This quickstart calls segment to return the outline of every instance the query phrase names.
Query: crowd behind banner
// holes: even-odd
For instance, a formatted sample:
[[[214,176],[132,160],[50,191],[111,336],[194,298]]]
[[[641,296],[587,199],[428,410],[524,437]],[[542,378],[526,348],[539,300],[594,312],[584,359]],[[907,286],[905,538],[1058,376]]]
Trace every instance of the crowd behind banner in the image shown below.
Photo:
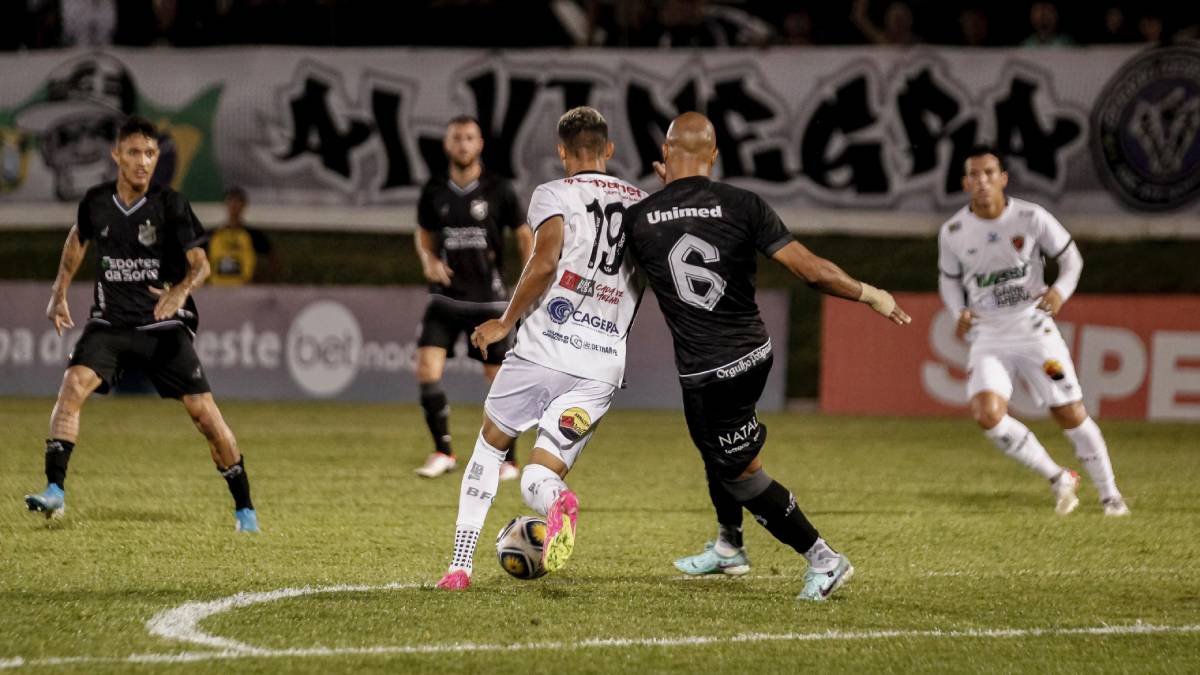
[[[1195,39],[1200,33],[1200,22],[1187,3],[1125,0],[1085,3],[1039,0],[1003,3],[947,3],[928,0],[858,0],[828,3],[757,0],[509,0],[419,0],[400,4],[339,0],[17,0],[6,4],[4,22],[0,24],[0,49],[171,45],[179,47],[254,44],[341,46],[569,47],[576,46],[704,48],[862,44],[996,46],[1023,46],[1154,43]]]
[[[1009,157],[1012,193],[1050,207],[1084,237],[1093,222],[1139,223],[1165,217],[1179,236],[1200,236],[1200,124],[1193,124],[1200,95],[1200,49],[1113,47],[1081,50],[831,49],[696,52],[627,50],[507,51],[396,49],[319,50],[288,48],[181,50],[56,51],[0,56],[7,86],[0,91],[0,217],[8,227],[21,225],[6,204],[73,204],[89,185],[112,174],[107,145],[119,117],[137,111],[160,125],[162,156],[155,179],[183,191],[193,202],[217,202],[231,184],[245,188],[257,209],[288,208],[299,218],[334,207],[338,219],[328,227],[355,229],[359,216],[405,224],[424,180],[445,170],[442,136],[447,118],[462,113],[478,116],[485,137],[484,164],[493,172],[514,178],[520,195],[562,173],[554,149],[554,121],[567,108],[587,103],[605,111],[617,149],[612,171],[655,190],[653,170],[666,125],[679,111],[700,110],[715,122],[720,153],[718,176],[759,192],[793,224],[815,211],[910,217],[930,231],[965,200],[961,188],[963,152],[977,142],[992,142]]]

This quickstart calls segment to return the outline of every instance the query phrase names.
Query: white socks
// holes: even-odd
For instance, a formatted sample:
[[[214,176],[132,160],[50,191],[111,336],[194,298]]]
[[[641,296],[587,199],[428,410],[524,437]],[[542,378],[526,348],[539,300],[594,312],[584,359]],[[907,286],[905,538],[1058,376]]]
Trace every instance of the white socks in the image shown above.
[[[561,492],[567,490],[567,485],[555,472],[540,464],[530,463],[523,468],[521,479],[521,488],[523,499],[528,506],[543,517],[547,515],[549,509]]]
[[[811,548],[803,554],[813,571],[820,572],[829,572],[836,568],[839,560],[839,554],[830,547],[828,545],[823,538],[818,538]]]
[[[1048,480],[1054,480],[1064,469],[1054,462],[1033,433],[1023,424],[1008,414],[994,427],[984,431],[985,436],[1006,454]]]
[[[1116,486],[1114,473],[1110,461],[1105,441],[1099,428],[1092,418],[1088,417],[1076,428],[1064,430],[1064,433],[1073,445],[1077,456],[1099,493],[1101,501],[1121,496]]]
[[[477,439],[473,453],[465,469],[461,485],[454,552],[450,570],[464,570],[470,575],[475,546],[499,484],[499,472],[506,453],[489,445],[480,434]]]

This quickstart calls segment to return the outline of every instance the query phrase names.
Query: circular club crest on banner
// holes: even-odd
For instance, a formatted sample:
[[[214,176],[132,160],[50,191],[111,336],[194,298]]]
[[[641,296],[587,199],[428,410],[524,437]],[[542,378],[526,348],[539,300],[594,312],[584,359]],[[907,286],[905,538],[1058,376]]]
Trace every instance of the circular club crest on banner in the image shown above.
[[[1149,211],[1164,211],[1181,207],[1200,195],[1200,48],[1170,47],[1142,52],[1127,62],[1105,86],[1092,113],[1092,152],[1098,172],[1112,192],[1133,209]]]

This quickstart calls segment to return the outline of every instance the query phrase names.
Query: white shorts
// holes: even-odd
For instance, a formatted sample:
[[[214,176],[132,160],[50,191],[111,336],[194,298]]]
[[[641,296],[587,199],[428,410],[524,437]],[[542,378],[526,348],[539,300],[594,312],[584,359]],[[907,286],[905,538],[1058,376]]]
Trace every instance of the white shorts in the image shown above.
[[[1036,404],[1040,406],[1057,407],[1081,400],[1082,392],[1070,354],[1057,328],[1051,325],[1051,330],[1027,341],[1008,342],[977,340],[970,348],[968,364],[968,396],[973,397],[981,391],[993,391],[1007,400],[1012,398],[1014,377],[1019,377],[1027,386]]]
[[[535,446],[549,452],[571,467],[590,439],[596,426],[609,409],[616,388],[611,384],[574,376],[525,360],[510,353],[496,375],[484,405],[487,416],[507,435],[515,437],[536,425],[539,429]]]

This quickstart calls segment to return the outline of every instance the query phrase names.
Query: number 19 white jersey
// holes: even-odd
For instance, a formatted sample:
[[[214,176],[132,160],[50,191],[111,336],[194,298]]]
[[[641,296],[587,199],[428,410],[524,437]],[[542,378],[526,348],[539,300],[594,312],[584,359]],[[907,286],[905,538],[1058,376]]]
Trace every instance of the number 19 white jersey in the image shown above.
[[[513,355],[561,372],[620,386],[625,365],[626,340],[644,287],[636,278],[631,257],[626,255],[625,209],[646,196],[644,191],[620,179],[598,172],[586,172],[540,185],[532,192],[527,221],[535,230],[554,216],[562,216],[564,223],[562,250],[554,280],[520,325]]]

